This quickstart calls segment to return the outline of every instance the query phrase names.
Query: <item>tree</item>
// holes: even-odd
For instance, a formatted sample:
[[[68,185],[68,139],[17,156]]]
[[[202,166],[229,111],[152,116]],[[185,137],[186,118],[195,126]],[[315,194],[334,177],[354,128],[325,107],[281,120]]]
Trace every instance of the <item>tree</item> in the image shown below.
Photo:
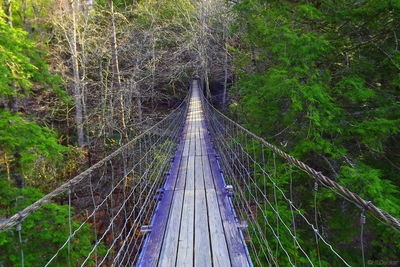
[[[62,96],[63,92],[58,88],[59,82],[58,77],[52,75],[48,70],[48,66],[42,58],[42,52],[35,47],[34,42],[28,39],[26,32],[10,27],[4,20],[0,20],[0,74],[1,72],[0,85],[1,89],[0,96],[3,109],[0,112],[0,131],[1,135],[0,140],[1,156],[3,157],[8,179],[14,178],[18,187],[23,187],[23,175],[30,167],[38,157],[50,158],[59,156],[61,152],[65,151],[65,148],[59,144],[55,133],[51,130],[45,127],[40,126],[36,123],[31,121],[19,111],[20,107],[23,111],[24,105],[20,105],[19,108],[15,108],[15,103],[33,94],[33,90],[37,91],[51,88]],[[0,16],[5,14],[0,13]]]
[[[400,6],[392,1],[295,1],[273,1],[245,0],[234,6],[239,17],[235,27],[237,34],[241,36],[240,43],[234,47],[235,67],[239,80],[235,85],[236,95],[240,101],[236,105],[236,110],[243,110],[239,115],[246,127],[276,144],[285,144],[288,151],[317,169],[329,174],[341,184],[365,198],[373,200],[376,205],[399,216],[399,184],[396,173],[400,162],[398,155],[394,152],[398,147],[400,109],[396,101],[399,95],[398,56],[397,37],[400,33],[398,25]],[[340,208],[340,199],[330,195],[321,203],[325,218],[329,218],[323,225],[328,233],[337,235],[338,241],[350,236],[355,243],[359,235],[358,229],[340,216],[340,209],[331,210],[329,202]],[[395,258],[393,252],[370,240],[367,244],[370,258],[379,257]],[[393,247],[399,247],[398,242],[390,237],[390,230],[377,223],[370,226],[367,234],[384,236]],[[340,252],[351,260],[354,247],[344,246]],[[307,196],[301,195],[302,203],[307,203]],[[298,190],[304,190],[304,184],[298,184]],[[354,259],[355,266],[361,264]]]
[[[11,28],[13,24],[12,21],[13,14],[12,13],[12,0],[5,0],[5,13],[6,17],[5,18],[7,23]]]
[[[73,0],[70,5],[70,9],[72,16],[72,28],[69,34],[69,42],[71,55],[73,75],[74,99],[75,103],[76,115],[77,140],[79,146],[83,146],[84,144],[83,116],[83,110],[81,82],[78,59],[77,42],[77,22],[78,2],[77,0]]]
[[[24,255],[24,261],[25,266],[40,266],[45,265],[54,254],[55,251],[65,243],[66,236],[69,236],[69,210],[68,206],[55,204],[46,204],[44,208],[40,210],[28,217],[22,222],[21,233],[21,238],[22,242],[19,241],[19,236],[17,232],[9,231],[0,233],[0,265],[7,266],[21,266],[22,260],[20,256],[22,251]],[[0,176],[0,204],[2,208],[0,211],[0,217],[7,217],[12,215],[37,200],[44,196],[38,190],[33,188],[19,189],[11,186]],[[58,265],[66,265],[70,262],[78,263],[84,257],[89,253],[92,248],[92,244],[95,240],[90,228],[90,224],[86,224],[81,229],[78,236],[75,236],[70,255],[67,251],[62,250],[52,263]],[[80,222],[72,220],[71,225],[73,230],[80,226]],[[101,255],[106,250],[101,243],[97,251]],[[72,217],[75,211],[72,209]],[[88,264],[94,264],[90,260]]]
[[[115,21],[114,5],[112,0],[109,0],[109,5],[111,16],[111,38],[110,36],[111,42],[112,64],[112,77],[111,90],[116,92],[114,94],[119,96],[119,105],[120,109],[119,109],[123,134],[126,139],[127,137],[126,128],[124,100],[124,95],[121,91],[121,79],[119,67],[117,37]]]

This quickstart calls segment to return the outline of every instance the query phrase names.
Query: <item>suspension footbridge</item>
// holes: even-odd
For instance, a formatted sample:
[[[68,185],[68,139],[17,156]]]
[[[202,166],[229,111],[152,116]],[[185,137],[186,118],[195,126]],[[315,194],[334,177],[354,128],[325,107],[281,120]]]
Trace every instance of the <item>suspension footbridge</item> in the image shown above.
[[[57,242],[45,244],[49,252],[45,255],[37,255],[41,265],[48,266],[265,266],[351,266],[355,262],[366,264],[365,229],[368,225],[366,218],[374,218],[379,225],[393,231],[393,238],[399,240],[400,223],[398,219],[329,178],[242,127],[212,106],[202,93],[200,80],[193,80],[187,97],[178,107],[162,120],[102,160],[26,208],[11,216],[0,221],[0,230],[11,239],[15,239],[13,260],[17,258],[20,266],[25,266],[25,256],[34,254],[35,248],[30,244],[38,241],[39,233],[57,237]],[[336,201],[342,204],[340,211],[356,232],[350,241],[334,239],[342,230],[329,225],[329,214],[326,207],[336,211],[332,204]],[[45,219],[59,227],[57,234],[36,226],[38,213],[43,212],[53,202],[68,206],[67,214],[52,214]],[[298,191],[298,184],[309,186],[310,192]],[[374,242],[385,242],[383,237],[376,236]],[[344,251],[354,252],[350,258]]]
[[[163,196],[153,220],[151,232],[144,248],[144,252],[139,262],[139,266],[154,266],[158,264],[162,266],[189,266],[193,264],[197,266],[250,266],[251,262],[247,256],[245,244],[235,217],[233,207],[229,200],[229,189],[224,183],[219,166],[217,165],[216,154],[212,147],[206,126],[202,108],[198,83],[194,82],[189,103],[189,109],[184,130],[181,141],[172,165],[170,174],[161,192]]]

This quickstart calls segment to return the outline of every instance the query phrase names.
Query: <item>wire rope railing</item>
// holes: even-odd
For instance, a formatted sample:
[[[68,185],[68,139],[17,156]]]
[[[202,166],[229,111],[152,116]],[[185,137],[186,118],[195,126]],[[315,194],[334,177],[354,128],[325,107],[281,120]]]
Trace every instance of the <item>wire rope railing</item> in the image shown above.
[[[396,248],[400,247],[399,236],[400,223],[398,219],[317,171],[242,127],[215,108],[202,96],[202,105],[213,145],[218,153],[218,158],[229,192],[233,188],[232,201],[240,229],[248,225],[244,235],[253,262],[258,266],[341,266],[364,265],[371,259],[395,262]],[[13,262],[0,262],[0,266],[19,265],[54,266],[134,266],[146,239],[142,227],[150,225],[160,197],[160,192],[170,167],[170,159],[176,151],[188,112],[188,96],[178,107],[162,120],[102,160],[45,196],[7,219],[0,220],[0,240],[10,241]],[[365,224],[368,213],[379,220],[379,225],[393,232],[380,236],[378,230],[371,231],[370,224]],[[368,247],[373,246],[373,242],[396,245],[386,251],[369,251]],[[338,218],[348,223],[347,229],[339,228],[332,221]],[[37,250],[37,244],[46,246],[46,250]],[[43,220],[52,228],[44,227]],[[376,235],[372,241],[371,233]]]
[[[19,265],[50,266],[116,266],[132,264],[137,261],[145,236],[141,231],[142,226],[150,224],[153,213],[157,207],[158,201],[157,195],[164,182],[170,166],[170,159],[175,153],[184,125],[187,113],[189,93],[183,102],[167,116],[159,122],[83,172],[9,218],[0,221],[0,234],[13,245],[14,254],[9,257],[18,258]],[[67,206],[67,212],[61,212],[48,214],[49,207],[54,203]],[[45,220],[56,227],[57,231],[53,232],[41,226],[42,222],[37,220]],[[35,243],[46,247],[45,254],[35,254]],[[39,239],[47,235],[47,244],[41,244]],[[11,261],[0,263],[5,266],[12,265]],[[25,255],[35,255],[34,259],[27,259]],[[11,242],[14,238],[19,242]]]
[[[234,194],[231,198],[239,221],[246,221],[248,225],[246,239],[253,262],[260,266],[350,266],[365,265],[367,255],[364,250],[365,243],[363,239],[365,223],[364,211],[379,219],[394,233],[390,240],[383,240],[386,235],[376,238],[375,242],[381,242],[383,247],[386,242],[399,245],[399,235],[400,223],[398,219],[340,185],[307,165],[284,152],[280,149],[252,133],[232,120],[214,107],[203,95],[202,102],[209,131],[221,165],[226,183],[233,188]],[[331,224],[332,214],[338,216],[337,212],[342,212],[341,217],[348,221],[349,229],[339,229]],[[385,257],[385,253],[373,251],[367,254],[370,260],[376,257]],[[393,246],[385,260],[395,260],[392,255],[397,255]],[[340,203],[340,208],[331,206]],[[356,204],[350,207],[349,202]],[[345,233],[340,234],[341,230]]]

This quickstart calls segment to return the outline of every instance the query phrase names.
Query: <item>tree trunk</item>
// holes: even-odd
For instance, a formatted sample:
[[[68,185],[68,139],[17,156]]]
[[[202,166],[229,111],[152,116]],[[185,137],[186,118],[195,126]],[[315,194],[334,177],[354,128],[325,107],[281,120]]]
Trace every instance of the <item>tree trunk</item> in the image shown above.
[[[228,57],[227,44],[225,41],[225,45],[224,66],[224,81],[223,90],[222,101],[222,105],[225,106],[226,102],[227,91],[228,73]]]
[[[155,90],[155,72],[156,68],[155,61],[156,61],[155,56],[155,42],[154,31],[152,30],[151,36],[152,50],[151,54],[152,54],[151,74],[152,78],[151,79],[151,98],[152,108],[154,108],[155,104],[155,98],[154,96],[156,95]]]
[[[202,46],[201,50],[202,64],[204,75],[206,95],[207,98],[211,98],[211,95],[209,81],[208,58],[207,47],[208,49],[207,28],[207,9],[206,4],[204,1],[201,5],[201,33],[200,37],[201,39],[200,41]]]
[[[21,174],[21,154],[18,152],[14,154],[15,161],[14,166],[14,171],[12,172],[14,177],[15,182],[15,186],[19,188],[24,188],[24,179],[22,175]]]
[[[7,24],[11,27],[13,26],[12,19],[12,0],[5,0],[5,8],[6,20]]]
[[[12,18],[12,0],[5,0],[5,11],[6,17],[5,19],[7,23],[10,27],[13,27]],[[16,96],[14,95],[13,95],[9,97],[8,107],[11,111],[16,112],[18,112],[18,101]],[[13,83],[12,87],[13,86],[17,94],[18,91],[18,88]]]
[[[70,45],[72,58],[73,78],[74,94],[74,98],[76,109],[76,114],[77,136],[77,141],[78,145],[82,147],[84,144],[83,116],[82,111],[82,99],[80,79],[79,68],[78,56],[77,47],[77,27],[76,18],[77,2],[76,0],[71,3],[72,17],[73,21],[72,22],[72,33]]]
[[[140,91],[136,84],[135,86],[136,98],[136,108],[138,116],[139,122],[142,122],[143,120],[142,103],[140,92]]]
[[[211,97],[210,87],[209,80],[209,75],[207,66],[205,66],[205,85],[206,93],[206,97],[210,99]]]
[[[80,55],[81,53],[80,62],[80,72],[78,73],[80,77],[80,90],[82,110],[82,115],[83,121],[88,121],[87,100],[87,95],[88,95],[86,82],[87,83],[87,65],[88,60],[85,42],[86,38],[86,30],[88,26],[89,12],[89,11],[86,6],[84,12],[84,30],[80,32],[79,36],[78,34],[79,40],[76,42],[80,44]],[[86,143],[89,144],[90,143],[89,136],[85,136],[86,140]]]
[[[110,9],[111,17],[111,41],[112,63],[112,77],[113,75],[112,82],[113,80],[112,84],[113,88],[115,85],[114,92],[117,92],[117,95],[119,95],[120,114],[121,122],[123,128],[123,132],[125,132],[126,128],[125,113],[124,100],[124,96],[122,92],[121,83],[120,72],[119,70],[118,51],[116,35],[115,21],[113,1],[109,0]]]
[[[26,26],[28,26],[27,23],[27,12],[26,14],[27,7],[26,0],[22,0],[22,12],[23,17],[22,21],[24,26],[26,29],[30,29],[31,28]]]

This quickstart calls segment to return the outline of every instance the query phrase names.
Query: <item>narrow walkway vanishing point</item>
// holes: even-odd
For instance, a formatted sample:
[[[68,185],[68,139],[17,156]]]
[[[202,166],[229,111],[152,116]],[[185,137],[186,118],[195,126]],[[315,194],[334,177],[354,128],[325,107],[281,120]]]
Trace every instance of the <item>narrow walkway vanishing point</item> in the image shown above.
[[[364,231],[366,212],[397,232],[400,227],[400,220],[332,180],[328,177],[241,126],[213,107],[201,93],[198,81],[193,81],[189,95],[169,115],[84,171],[55,189],[40,199],[7,218],[0,217],[0,233],[5,236],[11,250],[6,255],[6,264],[0,261],[0,266],[135,266],[249,266],[253,265],[248,252],[248,248],[256,266],[320,266],[327,262],[333,266],[359,266],[367,260],[365,237],[369,232]],[[352,227],[344,230],[353,229],[357,231],[348,236],[348,242],[343,243],[340,237],[335,244],[320,231],[326,224],[319,225],[322,196],[316,197],[324,191],[316,191],[321,185],[329,195],[331,190],[343,199],[355,205],[353,210],[346,208],[342,214]],[[281,188],[275,181],[281,178],[276,166],[281,166],[292,174],[292,166],[305,173],[314,185],[306,203],[313,199],[313,204],[303,211],[304,203],[293,201],[293,194],[306,195],[306,191],[293,191],[292,180],[295,176],[289,175],[290,182]],[[64,203],[69,212],[50,213],[45,203]],[[386,231],[374,241],[384,244],[398,244],[395,234],[386,241]],[[41,239],[48,248],[46,253],[36,255],[35,247]],[[247,221],[250,227],[246,231],[246,241],[241,233],[247,223],[239,222],[238,218]],[[51,227],[35,227],[43,221],[57,223]],[[43,236],[52,237],[57,228],[58,239],[43,241]],[[387,246],[390,255],[397,255],[396,246]],[[32,259],[33,254],[38,264],[25,263]],[[360,248],[360,260],[356,255],[356,248]],[[302,243],[298,234],[308,238]],[[30,216],[36,212],[45,212],[38,216]],[[353,243],[359,237],[360,245]],[[359,211],[361,216],[352,216]],[[351,252],[346,252],[346,248],[352,248]]]
[[[173,161],[169,175],[161,192],[162,197],[152,221],[152,225],[139,260],[137,266],[252,266],[250,258],[229,197],[230,193],[224,182],[214,150],[207,130],[203,112],[198,81],[194,80],[192,84],[192,92],[189,105],[189,109],[182,138]]]

